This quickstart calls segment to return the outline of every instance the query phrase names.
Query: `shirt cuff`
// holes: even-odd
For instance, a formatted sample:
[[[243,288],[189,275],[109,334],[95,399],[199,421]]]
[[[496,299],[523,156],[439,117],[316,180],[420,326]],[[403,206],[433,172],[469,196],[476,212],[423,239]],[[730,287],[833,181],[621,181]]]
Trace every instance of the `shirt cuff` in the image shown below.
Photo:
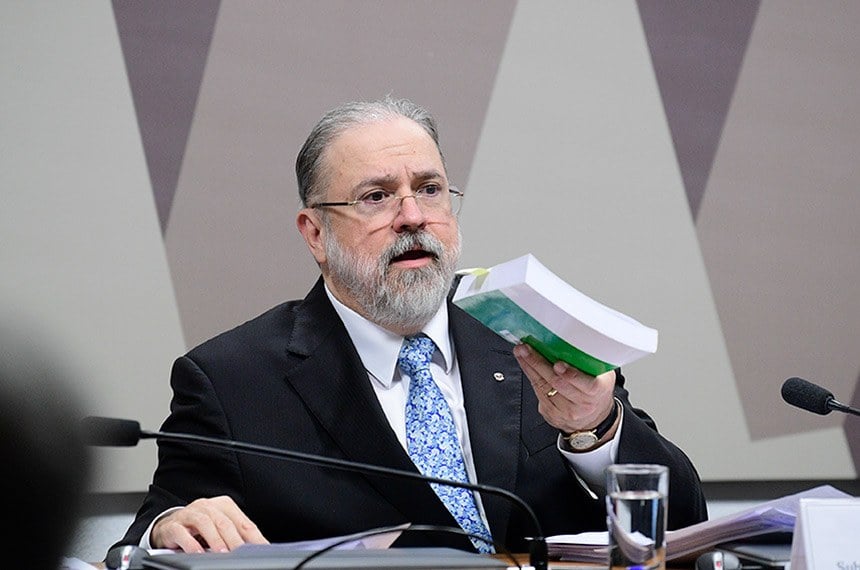
[[[621,433],[623,428],[624,414],[624,407],[619,405],[621,417],[616,431],[612,439],[600,446],[590,451],[577,453],[567,450],[563,437],[560,433],[557,440],[557,448],[567,460],[573,469],[581,486],[586,490],[593,499],[599,498],[593,489],[605,492],[605,468],[616,462]]]

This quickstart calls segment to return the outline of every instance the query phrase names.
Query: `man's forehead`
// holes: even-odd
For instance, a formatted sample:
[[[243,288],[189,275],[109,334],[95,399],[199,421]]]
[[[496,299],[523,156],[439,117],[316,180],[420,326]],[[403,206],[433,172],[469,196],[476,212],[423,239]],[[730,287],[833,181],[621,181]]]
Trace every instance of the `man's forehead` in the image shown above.
[[[335,149],[370,152],[381,151],[402,145],[410,145],[431,148],[438,154],[438,150],[435,143],[429,133],[420,125],[414,121],[405,117],[393,117],[391,118],[356,124],[346,128],[331,141],[330,148]]]
[[[361,179],[380,178],[396,178],[403,175],[404,169],[412,175],[426,178],[430,176],[444,176],[444,167],[440,153],[434,141],[422,127],[409,119],[401,117],[395,119],[351,126],[331,141],[324,158],[326,168],[332,175],[344,174]]]

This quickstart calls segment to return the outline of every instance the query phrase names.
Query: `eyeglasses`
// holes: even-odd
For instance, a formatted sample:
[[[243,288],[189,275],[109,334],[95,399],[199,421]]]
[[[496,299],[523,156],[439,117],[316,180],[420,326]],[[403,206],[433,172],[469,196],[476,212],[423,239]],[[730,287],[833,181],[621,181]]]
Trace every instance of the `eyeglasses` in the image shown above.
[[[403,200],[412,197],[425,213],[445,214],[458,215],[462,204],[463,193],[454,186],[448,186],[447,193],[442,185],[434,183],[422,186],[407,195],[399,196],[392,192],[378,188],[370,191],[355,200],[338,202],[322,202],[308,206],[313,208],[351,206],[361,216],[370,218],[388,214],[395,214],[401,206]]]

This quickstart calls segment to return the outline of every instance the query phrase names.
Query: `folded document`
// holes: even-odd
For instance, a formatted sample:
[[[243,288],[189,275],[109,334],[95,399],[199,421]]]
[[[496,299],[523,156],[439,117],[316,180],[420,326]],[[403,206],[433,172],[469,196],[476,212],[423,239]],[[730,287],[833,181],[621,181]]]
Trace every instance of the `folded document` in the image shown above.
[[[658,339],[657,331],[588,297],[568,284],[544,266],[531,253],[487,269],[473,269],[461,271],[463,275],[454,294],[453,302],[495,332],[513,343],[523,342],[531,346],[551,362],[562,360],[591,375],[597,375],[656,352]]]

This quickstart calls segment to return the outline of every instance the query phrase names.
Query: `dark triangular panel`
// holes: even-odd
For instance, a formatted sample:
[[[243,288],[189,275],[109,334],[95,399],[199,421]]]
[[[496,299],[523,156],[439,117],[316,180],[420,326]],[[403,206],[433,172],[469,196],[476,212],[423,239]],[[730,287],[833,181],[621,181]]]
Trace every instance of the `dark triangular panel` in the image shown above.
[[[692,215],[696,217],[703,197],[726,117],[759,6],[759,0],[723,2],[689,2],[685,0],[638,0],[638,6],[673,140]]]
[[[169,0],[149,0],[145,2],[126,0],[113,0],[113,8],[122,47],[157,210],[163,234],[166,229],[181,167],[211,40],[221,0],[187,0],[180,2]]]

